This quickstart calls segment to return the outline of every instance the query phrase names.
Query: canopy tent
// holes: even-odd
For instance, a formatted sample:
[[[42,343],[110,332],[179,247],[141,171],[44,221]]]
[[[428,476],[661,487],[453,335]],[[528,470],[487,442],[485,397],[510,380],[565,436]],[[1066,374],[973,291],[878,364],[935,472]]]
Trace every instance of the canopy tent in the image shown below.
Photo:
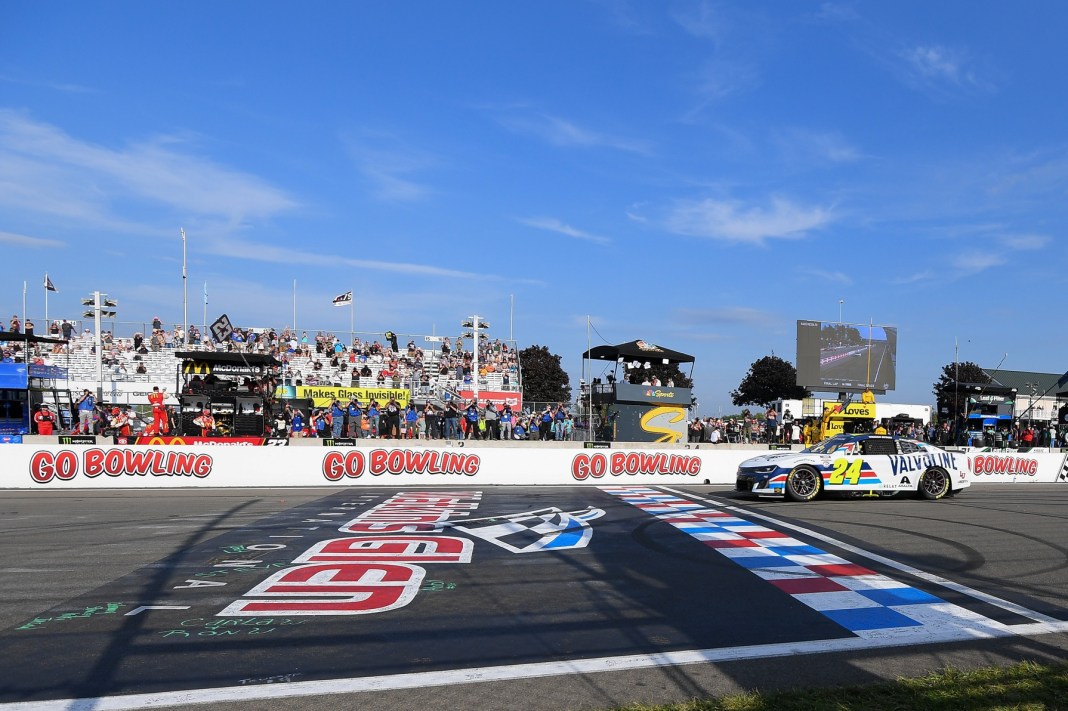
[[[583,359],[622,362],[631,362],[635,361],[667,364],[694,363],[694,356],[666,348],[641,340],[636,340],[616,345],[603,345],[592,348],[583,353]]]
[[[260,354],[247,354],[236,352],[186,351],[175,352],[175,357],[184,360],[190,360],[215,364],[224,364],[258,366],[264,367],[275,366],[282,366],[281,362],[272,356]]]
[[[68,342],[66,339],[41,336],[35,334],[31,335],[22,332],[0,331],[0,342],[46,343],[53,344],[64,344]]]

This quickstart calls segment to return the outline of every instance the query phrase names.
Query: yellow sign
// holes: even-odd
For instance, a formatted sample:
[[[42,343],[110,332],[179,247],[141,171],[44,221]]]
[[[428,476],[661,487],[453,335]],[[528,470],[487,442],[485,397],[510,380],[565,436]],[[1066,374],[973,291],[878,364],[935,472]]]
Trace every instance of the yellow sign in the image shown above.
[[[843,407],[840,411],[834,410],[842,405],[838,402],[828,402],[824,404],[824,415],[831,409],[831,417],[847,419],[874,419],[876,415],[874,403],[853,402]]]
[[[335,398],[344,406],[353,398],[357,399],[361,406],[366,407],[372,399],[377,401],[379,405],[383,405],[391,399],[396,399],[402,407],[406,407],[410,397],[410,390],[398,388],[369,388],[325,386],[300,386],[295,388],[297,399],[311,399],[315,407],[328,407]],[[276,391],[276,397],[283,397],[283,390],[280,386]]]
[[[644,413],[640,420],[640,426],[646,432],[662,435],[655,442],[672,443],[680,443],[685,433],[685,417],[686,413],[683,408],[675,407],[660,406],[651,409]]]
[[[830,420],[823,425],[822,436],[825,438],[829,438],[844,433],[844,426],[842,420]]]

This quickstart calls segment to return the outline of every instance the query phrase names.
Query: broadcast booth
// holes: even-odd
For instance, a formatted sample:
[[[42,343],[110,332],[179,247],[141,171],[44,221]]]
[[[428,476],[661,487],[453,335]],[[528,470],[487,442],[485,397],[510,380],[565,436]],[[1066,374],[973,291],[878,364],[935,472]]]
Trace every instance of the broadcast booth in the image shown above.
[[[34,364],[25,362],[28,348],[31,344],[67,344],[66,340],[19,333],[1,332],[0,341],[5,343],[5,350],[18,348],[17,353],[11,358],[12,362],[0,362],[0,435],[13,436],[36,433],[33,416],[42,405],[49,405],[55,418],[55,429],[60,430],[72,429],[72,401],[67,382],[68,372],[66,368]]]
[[[606,441],[654,442],[678,443],[687,441],[687,412],[692,403],[692,388],[643,385],[644,373],[655,364],[668,365],[689,363],[691,377],[695,357],[641,340],[626,343],[593,347],[582,355],[584,360],[610,361],[613,370],[602,378],[596,376],[589,385],[592,404],[599,412],[601,425],[596,434],[596,439]]]
[[[201,429],[194,421],[206,410],[210,411],[216,423],[215,435],[223,436],[258,437],[264,435],[266,424],[270,422],[274,400],[273,395],[281,365],[274,357],[257,354],[182,351],[175,354],[182,361],[178,376],[177,393],[180,411],[174,426],[179,435],[200,435]]]

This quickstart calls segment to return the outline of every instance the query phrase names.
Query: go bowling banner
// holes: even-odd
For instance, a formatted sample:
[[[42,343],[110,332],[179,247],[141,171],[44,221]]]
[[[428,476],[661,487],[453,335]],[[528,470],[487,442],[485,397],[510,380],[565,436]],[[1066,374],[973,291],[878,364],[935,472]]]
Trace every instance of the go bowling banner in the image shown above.
[[[0,489],[153,488],[203,487],[414,486],[551,485],[561,486],[634,484],[670,486],[707,484],[733,487],[738,464],[758,454],[752,449],[589,449],[539,448],[535,442],[523,447],[401,446],[378,446],[378,442],[355,446],[324,447],[220,446],[218,442],[205,443],[187,442],[182,446],[156,441],[131,446],[11,444],[0,448]],[[973,451],[965,454],[972,483],[1068,483],[1068,462],[1064,453],[1031,451],[1018,453]]]

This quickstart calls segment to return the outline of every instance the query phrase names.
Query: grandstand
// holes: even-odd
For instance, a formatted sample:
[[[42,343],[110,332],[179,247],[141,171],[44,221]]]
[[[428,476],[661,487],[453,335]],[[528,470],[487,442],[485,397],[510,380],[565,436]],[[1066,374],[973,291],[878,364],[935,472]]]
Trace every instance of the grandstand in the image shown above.
[[[452,351],[450,338],[404,334],[409,346],[395,349],[387,338],[383,344],[374,338],[376,334],[358,334],[352,343],[346,343],[332,333],[320,332],[313,336],[269,329],[237,329],[235,340],[222,344],[209,341],[181,346],[183,350],[226,351],[273,355],[282,362],[284,384],[298,385],[406,389],[417,403],[473,390],[476,376],[480,393],[521,393],[522,385],[520,362],[515,344],[480,337],[479,374],[471,373],[471,351]],[[180,361],[175,356],[174,340],[163,337],[163,330],[145,339],[139,334],[126,338],[113,337],[105,331],[102,350],[102,376],[105,399],[137,405],[146,403],[147,392],[155,385],[173,392],[179,376]],[[34,360],[68,369],[69,388],[97,390],[97,368],[93,336],[87,329],[71,337],[70,344],[38,353]]]

